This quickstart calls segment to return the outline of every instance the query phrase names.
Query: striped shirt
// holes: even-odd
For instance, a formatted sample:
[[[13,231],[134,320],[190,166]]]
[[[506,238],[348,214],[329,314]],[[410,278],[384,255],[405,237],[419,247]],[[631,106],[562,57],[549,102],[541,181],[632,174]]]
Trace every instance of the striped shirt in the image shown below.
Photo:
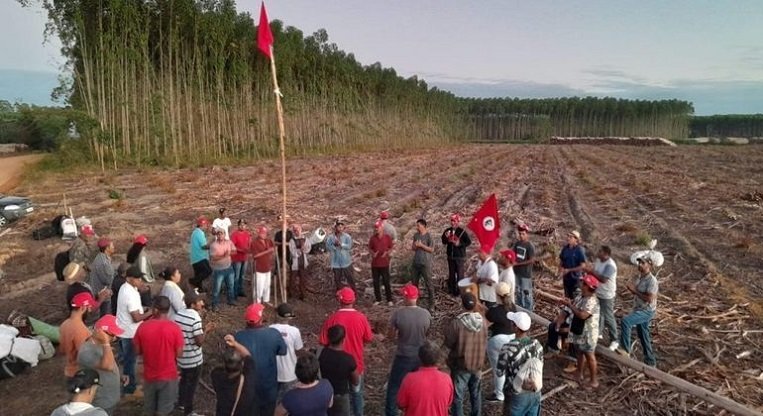
[[[198,312],[192,308],[188,308],[180,311],[175,314],[174,319],[181,329],[184,337],[184,345],[182,354],[178,357],[177,362],[179,368],[193,368],[199,366],[203,363],[203,358],[202,347],[196,344],[195,337],[204,334],[203,330],[201,318]]]

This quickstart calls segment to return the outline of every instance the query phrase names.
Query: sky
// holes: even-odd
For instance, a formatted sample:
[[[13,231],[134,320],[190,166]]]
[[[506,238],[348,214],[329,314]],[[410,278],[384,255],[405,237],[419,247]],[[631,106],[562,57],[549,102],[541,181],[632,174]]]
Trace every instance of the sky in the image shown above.
[[[677,98],[694,102],[697,114],[732,113],[763,113],[763,0],[536,0],[532,1],[510,0],[386,0],[271,0],[266,3],[270,17],[300,28],[306,35],[325,27],[330,40],[365,64],[377,62],[393,67],[403,76],[417,75],[432,85],[465,96],[491,97],[496,96],[545,97],[589,95],[650,99]],[[39,11],[23,9],[13,0],[0,0],[0,99],[4,98],[3,83],[9,84],[2,69],[54,72],[63,64],[55,38],[43,46],[42,32],[46,17]],[[238,8],[258,17],[259,1],[238,1]]]

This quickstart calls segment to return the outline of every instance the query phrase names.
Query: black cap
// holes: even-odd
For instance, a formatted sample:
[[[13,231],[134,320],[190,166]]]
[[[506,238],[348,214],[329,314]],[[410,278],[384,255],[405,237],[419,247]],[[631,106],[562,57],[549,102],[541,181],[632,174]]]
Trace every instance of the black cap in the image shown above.
[[[461,297],[463,307],[467,310],[472,310],[475,308],[476,304],[476,299],[473,294],[469,293],[464,293]]]
[[[286,318],[292,318],[296,316],[294,312],[292,307],[286,303],[283,303],[277,306],[277,313],[279,317]]]
[[[147,280],[146,277],[145,273],[142,272],[138,266],[134,265],[133,265],[126,270],[126,277],[138,278],[142,278],[143,280]]]
[[[72,378],[68,380],[67,385],[68,391],[72,394],[77,394],[95,385],[99,385],[99,375],[97,371],[90,369],[84,369],[76,372]]]
[[[640,263],[643,262],[650,263],[648,264],[653,265],[653,262],[651,258],[647,256],[643,256],[637,259],[638,260],[636,261]]]

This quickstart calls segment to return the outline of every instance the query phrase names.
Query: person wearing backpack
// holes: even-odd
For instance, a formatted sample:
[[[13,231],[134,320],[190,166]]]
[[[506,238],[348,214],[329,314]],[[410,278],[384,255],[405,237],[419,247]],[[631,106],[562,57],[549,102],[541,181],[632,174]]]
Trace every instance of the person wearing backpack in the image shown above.
[[[531,326],[530,316],[524,312],[508,312],[507,317],[512,323],[514,330],[515,338],[502,347],[496,368],[497,376],[506,376],[506,382],[504,386],[504,416],[538,416],[541,412],[541,398],[543,363],[543,349],[541,343],[534,339],[529,337],[528,332]]]

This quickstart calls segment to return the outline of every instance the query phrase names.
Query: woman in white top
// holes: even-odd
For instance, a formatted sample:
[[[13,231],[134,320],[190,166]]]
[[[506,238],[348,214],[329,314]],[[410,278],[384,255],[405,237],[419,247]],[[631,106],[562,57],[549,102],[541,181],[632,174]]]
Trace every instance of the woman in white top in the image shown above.
[[[155,276],[153,267],[145,249],[148,242],[147,236],[143,235],[139,235],[134,238],[133,244],[130,248],[127,253],[126,259],[128,263],[139,267],[141,272],[146,276],[146,281],[150,283],[155,280]]]
[[[178,269],[174,267],[167,267],[158,275],[165,281],[160,292],[159,296],[166,296],[170,301],[170,309],[168,315],[169,320],[174,320],[174,316],[180,311],[186,309],[186,306],[184,302],[184,293],[179,285],[182,279],[182,275]]]

